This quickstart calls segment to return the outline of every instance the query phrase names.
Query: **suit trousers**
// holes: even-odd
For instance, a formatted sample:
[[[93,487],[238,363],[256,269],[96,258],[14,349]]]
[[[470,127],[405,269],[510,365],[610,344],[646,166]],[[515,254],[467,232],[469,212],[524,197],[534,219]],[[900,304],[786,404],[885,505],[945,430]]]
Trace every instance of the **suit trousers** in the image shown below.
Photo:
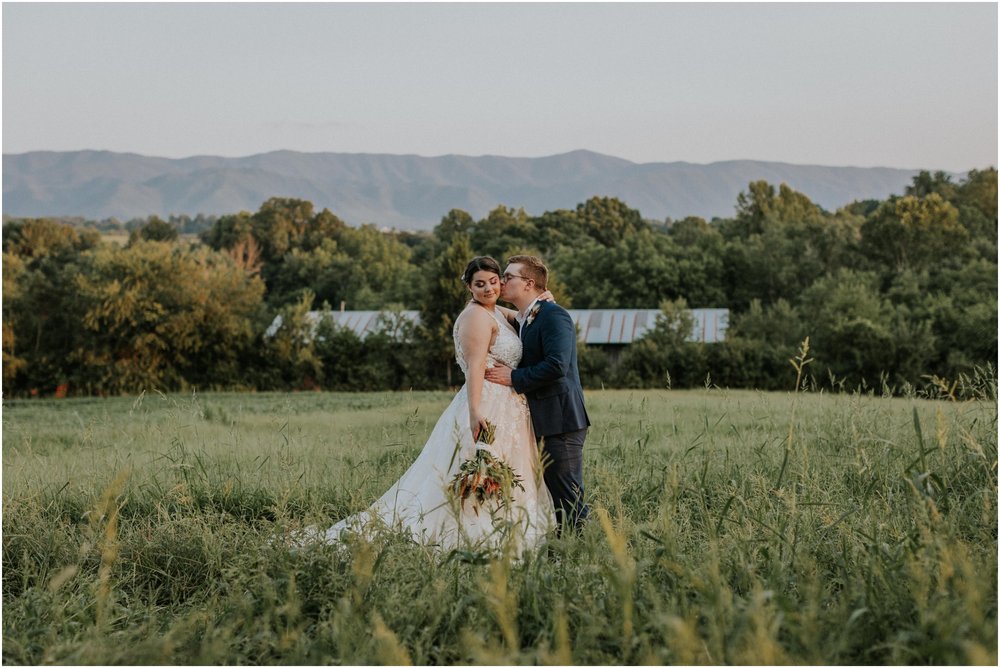
[[[540,441],[541,462],[544,468],[544,481],[552,496],[558,525],[556,533],[561,535],[563,528],[567,526],[578,532],[589,515],[590,507],[585,503],[583,473],[583,447],[588,430],[584,428],[573,432],[545,436]]]

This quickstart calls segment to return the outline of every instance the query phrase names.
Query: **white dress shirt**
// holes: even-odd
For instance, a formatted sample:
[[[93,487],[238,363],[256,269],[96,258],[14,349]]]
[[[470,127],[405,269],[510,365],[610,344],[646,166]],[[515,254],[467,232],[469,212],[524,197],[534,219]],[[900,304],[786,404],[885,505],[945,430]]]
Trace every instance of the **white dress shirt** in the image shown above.
[[[515,317],[515,318],[519,324],[519,335],[523,332],[524,322],[526,318],[526,314],[529,313],[534,306],[539,300],[537,297],[522,311],[519,311]]]

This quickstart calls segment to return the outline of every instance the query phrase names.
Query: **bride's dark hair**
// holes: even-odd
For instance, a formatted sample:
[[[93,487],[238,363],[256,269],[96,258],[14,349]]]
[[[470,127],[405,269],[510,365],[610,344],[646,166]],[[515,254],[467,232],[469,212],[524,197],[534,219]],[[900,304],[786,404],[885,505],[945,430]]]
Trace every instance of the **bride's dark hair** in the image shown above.
[[[478,256],[473,258],[467,266],[462,276],[463,282],[467,285],[471,284],[473,276],[479,271],[486,271],[494,273],[498,276],[501,276],[501,270],[497,261],[493,258],[489,256]]]

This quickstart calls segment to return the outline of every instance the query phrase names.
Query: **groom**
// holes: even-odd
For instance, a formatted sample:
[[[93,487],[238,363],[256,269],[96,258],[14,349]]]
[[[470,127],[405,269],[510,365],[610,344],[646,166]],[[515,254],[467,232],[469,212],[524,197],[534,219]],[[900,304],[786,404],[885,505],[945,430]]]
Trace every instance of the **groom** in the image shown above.
[[[515,306],[519,312],[517,317],[523,349],[520,365],[516,370],[500,365],[486,371],[486,380],[510,386],[527,397],[536,438],[543,439],[542,449],[545,455],[544,481],[553,498],[560,533],[567,526],[578,531],[590,513],[584,498],[582,451],[590,422],[585,408],[577,364],[576,329],[568,312],[553,302],[537,300],[547,288],[548,270],[538,257],[518,254],[508,259],[501,287],[501,298]]]

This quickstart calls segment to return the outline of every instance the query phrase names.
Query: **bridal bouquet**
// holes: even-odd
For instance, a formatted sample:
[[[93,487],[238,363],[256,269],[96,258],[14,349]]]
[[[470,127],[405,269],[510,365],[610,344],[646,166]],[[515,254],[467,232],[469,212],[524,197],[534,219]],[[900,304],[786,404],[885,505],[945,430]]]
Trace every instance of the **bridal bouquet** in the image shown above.
[[[475,504],[473,508],[478,516],[478,507],[488,500],[496,500],[498,507],[503,507],[507,504],[511,490],[515,486],[524,491],[521,478],[507,462],[491,454],[488,450],[477,448],[474,457],[462,463],[457,474],[453,478],[450,485],[451,492],[461,502],[462,508],[468,498],[475,497]],[[480,430],[475,442],[491,445],[495,442],[496,426],[487,421],[487,428]]]

